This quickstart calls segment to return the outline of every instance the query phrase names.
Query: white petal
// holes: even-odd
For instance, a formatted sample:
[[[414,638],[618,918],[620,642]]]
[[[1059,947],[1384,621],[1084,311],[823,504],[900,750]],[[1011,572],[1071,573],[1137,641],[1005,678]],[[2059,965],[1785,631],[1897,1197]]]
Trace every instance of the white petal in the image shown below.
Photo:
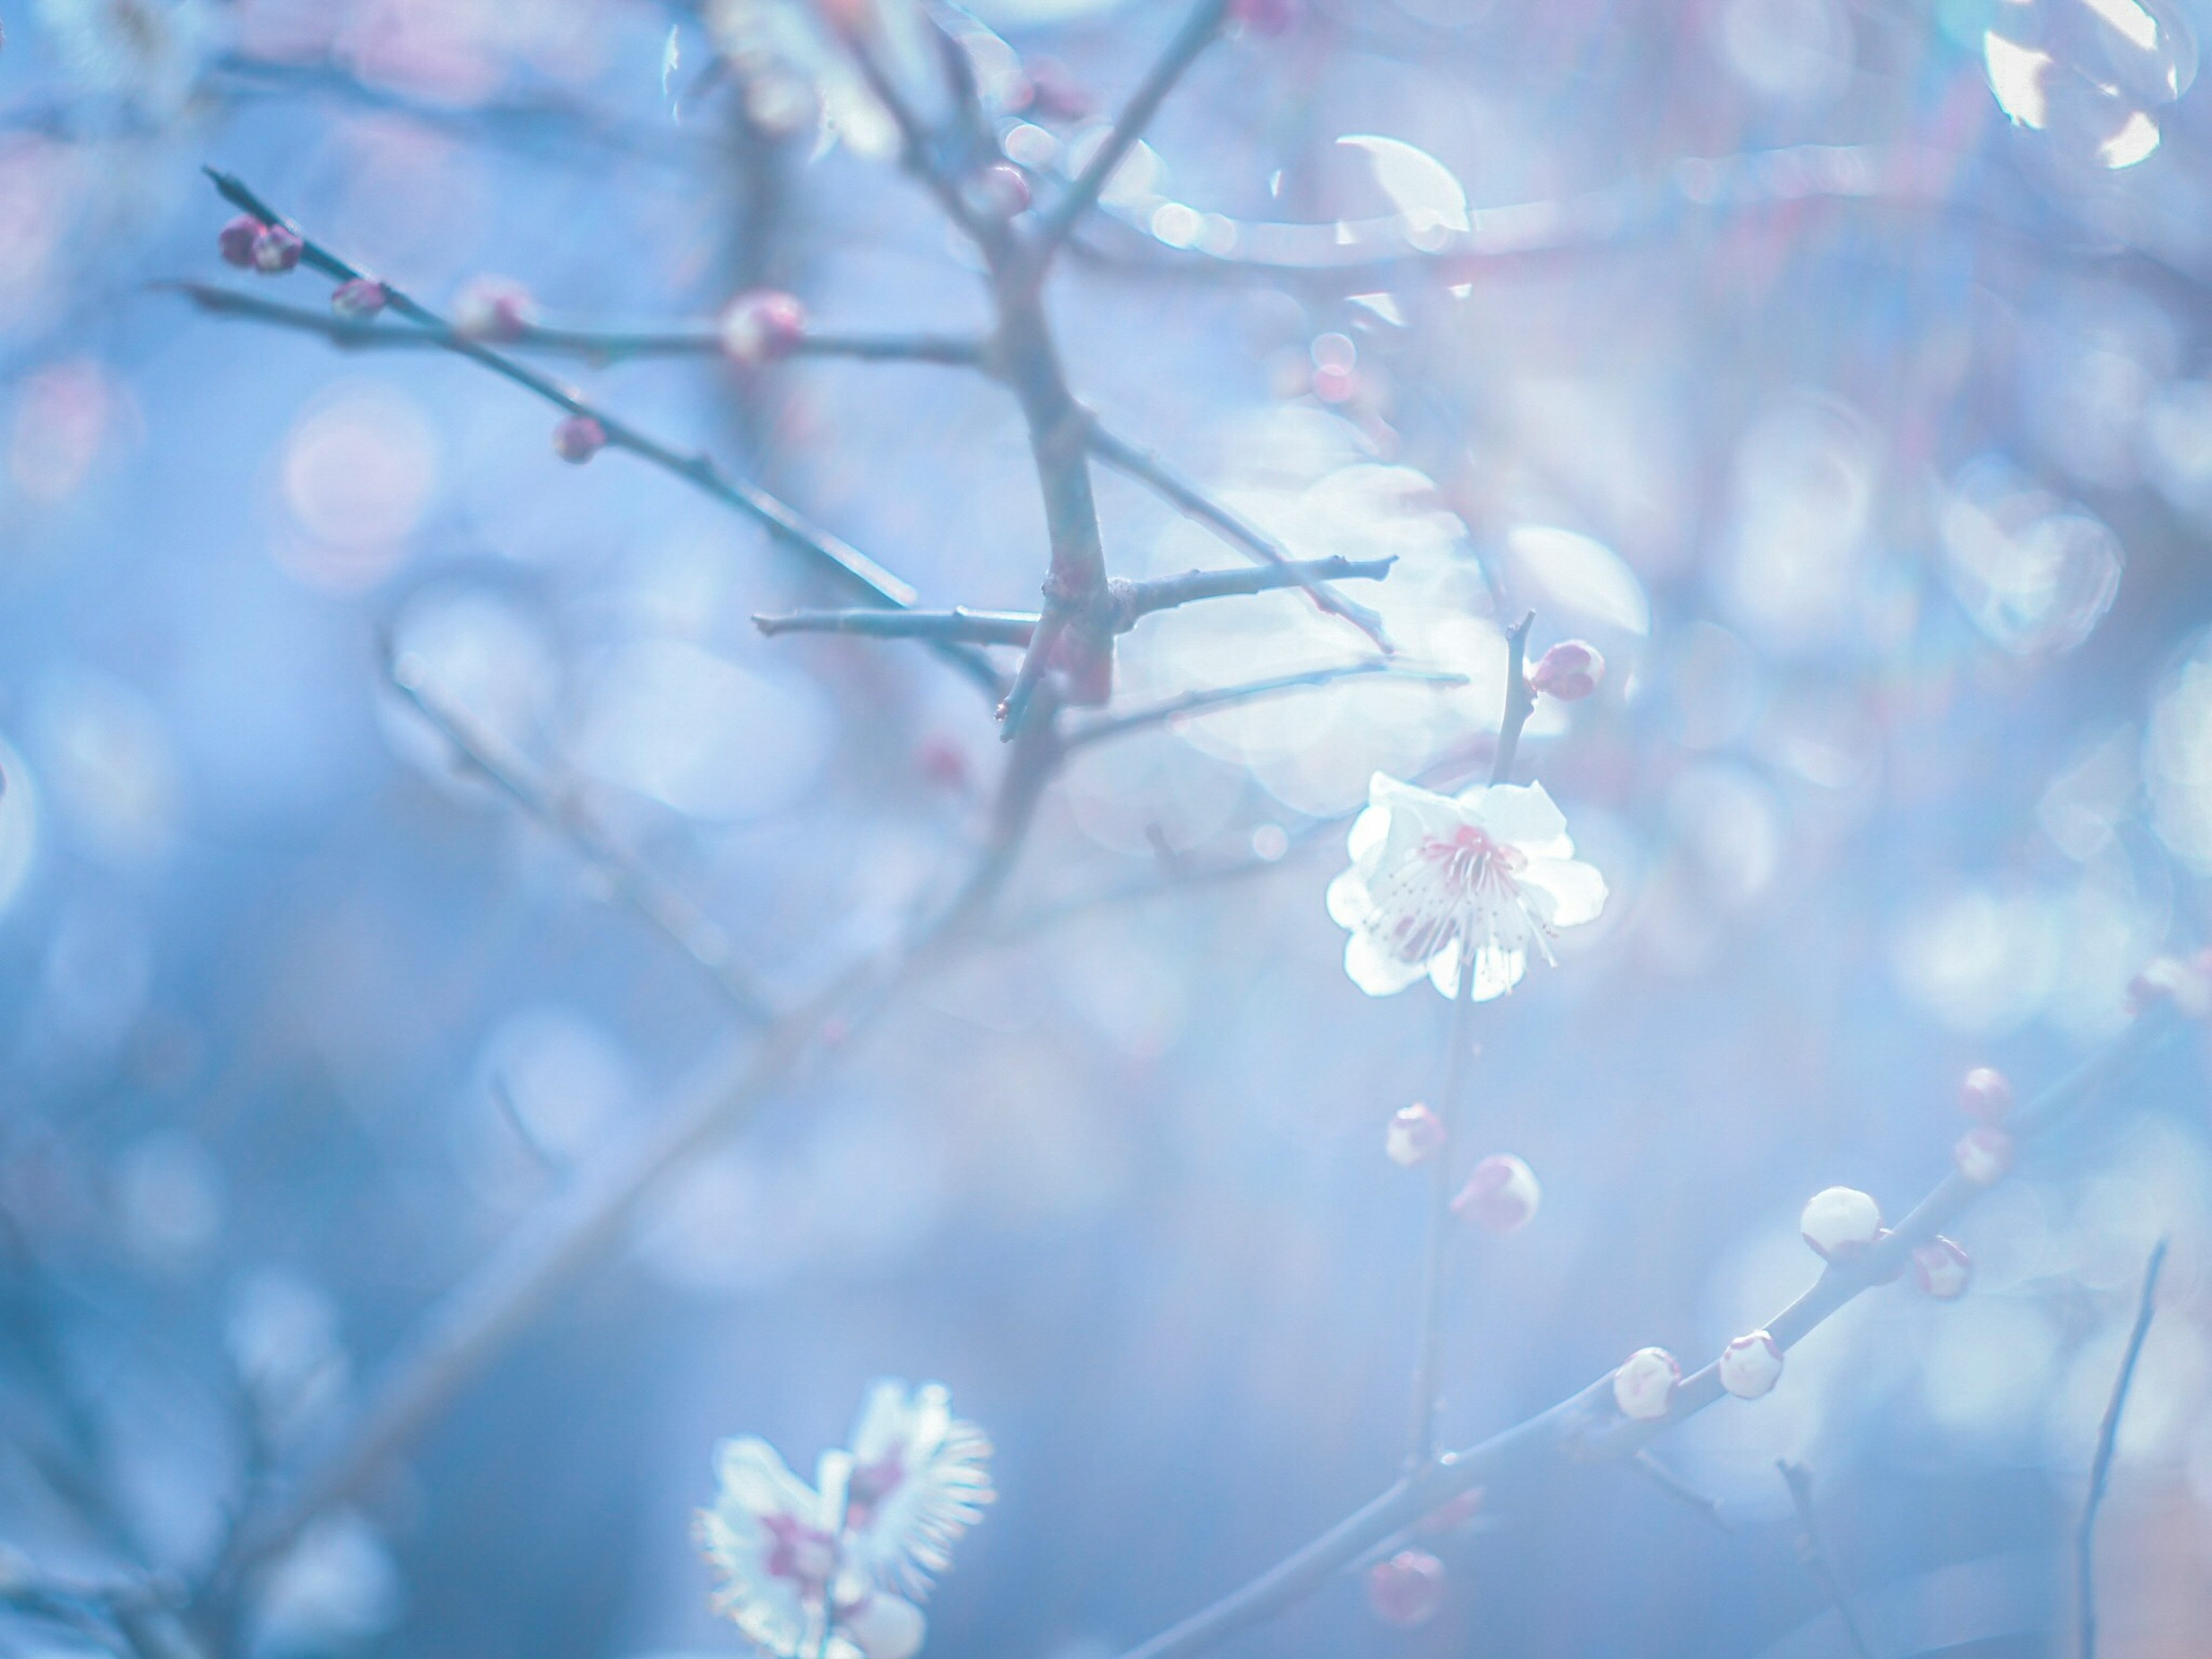
[[[1388,833],[1381,863],[1385,869],[1416,852],[1425,842],[1448,840],[1468,820],[1458,802],[1377,773],[1370,781],[1370,811],[1381,807],[1389,813]]]
[[[1364,809],[1355,819],[1347,837],[1347,854],[1355,866],[1371,864],[1379,854],[1387,840],[1391,815],[1389,806],[1377,805]]]
[[[1425,963],[1406,962],[1389,951],[1372,934],[1363,929],[1354,931],[1346,943],[1344,969],[1355,985],[1370,997],[1398,994],[1423,975]]]
[[[1533,858],[1519,874],[1519,879],[1540,919],[1554,928],[1583,925],[1598,919],[1609,894],[1602,873],[1593,866],[1569,859]]]
[[[1540,784],[1521,786],[1501,784],[1468,791],[1459,799],[1478,826],[1495,841],[1511,845],[1531,856],[1571,857],[1572,848],[1565,817]]]
[[[1357,866],[1342,872],[1330,883],[1325,896],[1328,915],[1337,925],[1357,931],[1364,926],[1375,909],[1374,900]]]
[[[1493,1000],[1512,989],[1525,974],[1526,950],[1503,948],[1493,944],[1479,947],[1474,955],[1474,981],[1471,1000],[1480,1002]],[[1456,939],[1429,964],[1428,975],[1437,992],[1449,999],[1458,996],[1460,943]]]

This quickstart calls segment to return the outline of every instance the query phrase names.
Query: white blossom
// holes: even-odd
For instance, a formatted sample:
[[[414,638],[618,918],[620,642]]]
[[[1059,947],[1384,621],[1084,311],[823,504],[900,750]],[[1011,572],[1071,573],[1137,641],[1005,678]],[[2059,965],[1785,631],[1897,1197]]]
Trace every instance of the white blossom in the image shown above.
[[[834,1587],[839,1600],[859,1601],[858,1585],[846,1583],[841,1545],[846,1487],[853,1462],[848,1453],[828,1452],[820,1462],[817,1485],[811,1486],[793,1474],[773,1448],[755,1437],[722,1442],[716,1453],[717,1492],[714,1507],[697,1516],[700,1545],[723,1577],[714,1603],[763,1653],[790,1659],[818,1645],[822,1624]],[[857,1645],[833,1634],[828,1659],[861,1659]]]
[[[916,1595],[948,1565],[950,1547],[994,1497],[988,1472],[990,1443],[976,1425],[951,1416],[947,1390],[927,1383],[910,1392],[900,1382],[882,1380],[871,1386],[852,1432],[849,1525],[854,1562],[874,1584]]]
[[[1882,1232],[1881,1213],[1876,1200],[1863,1192],[1843,1187],[1832,1187],[1819,1192],[1808,1200],[1801,1214],[1801,1232],[1809,1247],[1826,1260],[1835,1260],[1862,1253],[1876,1241]]]
[[[1679,1362],[1665,1349],[1655,1346],[1639,1349],[1621,1364],[1613,1376],[1612,1389],[1616,1405],[1625,1417],[1638,1421],[1655,1421],[1667,1416],[1681,1374]]]
[[[1560,929],[1595,921],[1607,897],[1604,878],[1594,866],[1576,860],[1564,817],[1540,785],[1477,787],[1455,798],[1439,795],[1377,773],[1370,782],[1370,805],[1354,823],[1347,842],[1352,865],[1329,885],[1327,902],[1331,917],[1350,931],[1344,965],[1353,982],[1370,995],[1395,994],[1425,974],[1441,994],[1456,996],[1462,959],[1473,958],[1473,999],[1485,1001],[1510,991],[1522,977],[1532,944],[1550,962],[1549,941]]]

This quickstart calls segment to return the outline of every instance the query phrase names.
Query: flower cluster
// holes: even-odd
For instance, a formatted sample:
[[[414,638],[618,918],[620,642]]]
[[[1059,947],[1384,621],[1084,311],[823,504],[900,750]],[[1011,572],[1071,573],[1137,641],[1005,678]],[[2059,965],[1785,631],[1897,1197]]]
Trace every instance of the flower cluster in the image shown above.
[[[990,1444],[977,1426],[951,1417],[945,1388],[884,1381],[872,1385],[852,1431],[849,1448],[823,1453],[811,1486],[792,1473],[772,1447],[751,1436],[724,1442],[716,1450],[716,1501],[697,1516],[698,1541],[722,1579],[714,1603],[757,1648],[780,1659],[908,1659],[921,1647],[927,1625],[918,1604],[933,1576],[949,1565],[951,1546],[994,1497],[987,1469]]]

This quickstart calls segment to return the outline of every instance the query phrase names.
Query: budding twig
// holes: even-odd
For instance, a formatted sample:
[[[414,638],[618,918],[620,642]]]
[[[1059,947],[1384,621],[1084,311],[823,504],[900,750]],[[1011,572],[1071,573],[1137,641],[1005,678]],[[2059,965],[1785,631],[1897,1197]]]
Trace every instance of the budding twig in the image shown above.
[[[2098,1626],[2094,1581],[2094,1529],[2098,1513],[2108,1486],[2120,1419],[2154,1311],[2155,1292],[2171,1240],[2160,1238],[2153,1249],[2144,1269],[2135,1320],[2101,1422],[2093,1458],[2087,1490],[2075,1540],[2078,1632],[2078,1659],[2095,1659]]]
[[[1506,702],[1494,757],[1491,781],[1492,784],[1509,783],[1522,731],[1534,708],[1534,696],[1528,682],[1525,662],[1527,638],[1535,617],[1531,611],[1509,629],[1506,635],[1509,653],[1506,680]]]
[[[1804,1466],[1778,1458],[1776,1465],[1790,1493],[1800,1526],[1798,1549],[1802,1559],[1824,1590],[1838,1616],[1857,1659],[1874,1659],[1874,1655],[1851,1607],[1850,1598],[1824,1545],[1813,1506],[1812,1474]]]
[[[943,611],[898,611],[875,609],[800,611],[777,615],[757,615],[751,619],[763,635],[775,636],[790,633],[830,632],[874,637],[960,641],[977,645],[1027,646],[1040,620],[1036,613],[977,611],[963,606]]]

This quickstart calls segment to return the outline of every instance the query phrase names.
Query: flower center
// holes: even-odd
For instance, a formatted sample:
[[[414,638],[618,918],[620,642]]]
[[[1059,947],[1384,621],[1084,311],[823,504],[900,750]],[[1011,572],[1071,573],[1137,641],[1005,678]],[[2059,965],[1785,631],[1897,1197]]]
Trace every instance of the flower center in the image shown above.
[[[774,1540],[765,1565],[769,1574],[811,1588],[823,1585],[835,1571],[836,1554],[836,1539],[785,1514],[767,1514],[762,1521]]]
[[[1456,892],[1465,896],[1493,882],[1500,883],[1526,866],[1526,857],[1512,846],[1496,842],[1477,826],[1462,825],[1447,839],[1431,839],[1424,842],[1419,855],[1434,867],[1438,877]]]

